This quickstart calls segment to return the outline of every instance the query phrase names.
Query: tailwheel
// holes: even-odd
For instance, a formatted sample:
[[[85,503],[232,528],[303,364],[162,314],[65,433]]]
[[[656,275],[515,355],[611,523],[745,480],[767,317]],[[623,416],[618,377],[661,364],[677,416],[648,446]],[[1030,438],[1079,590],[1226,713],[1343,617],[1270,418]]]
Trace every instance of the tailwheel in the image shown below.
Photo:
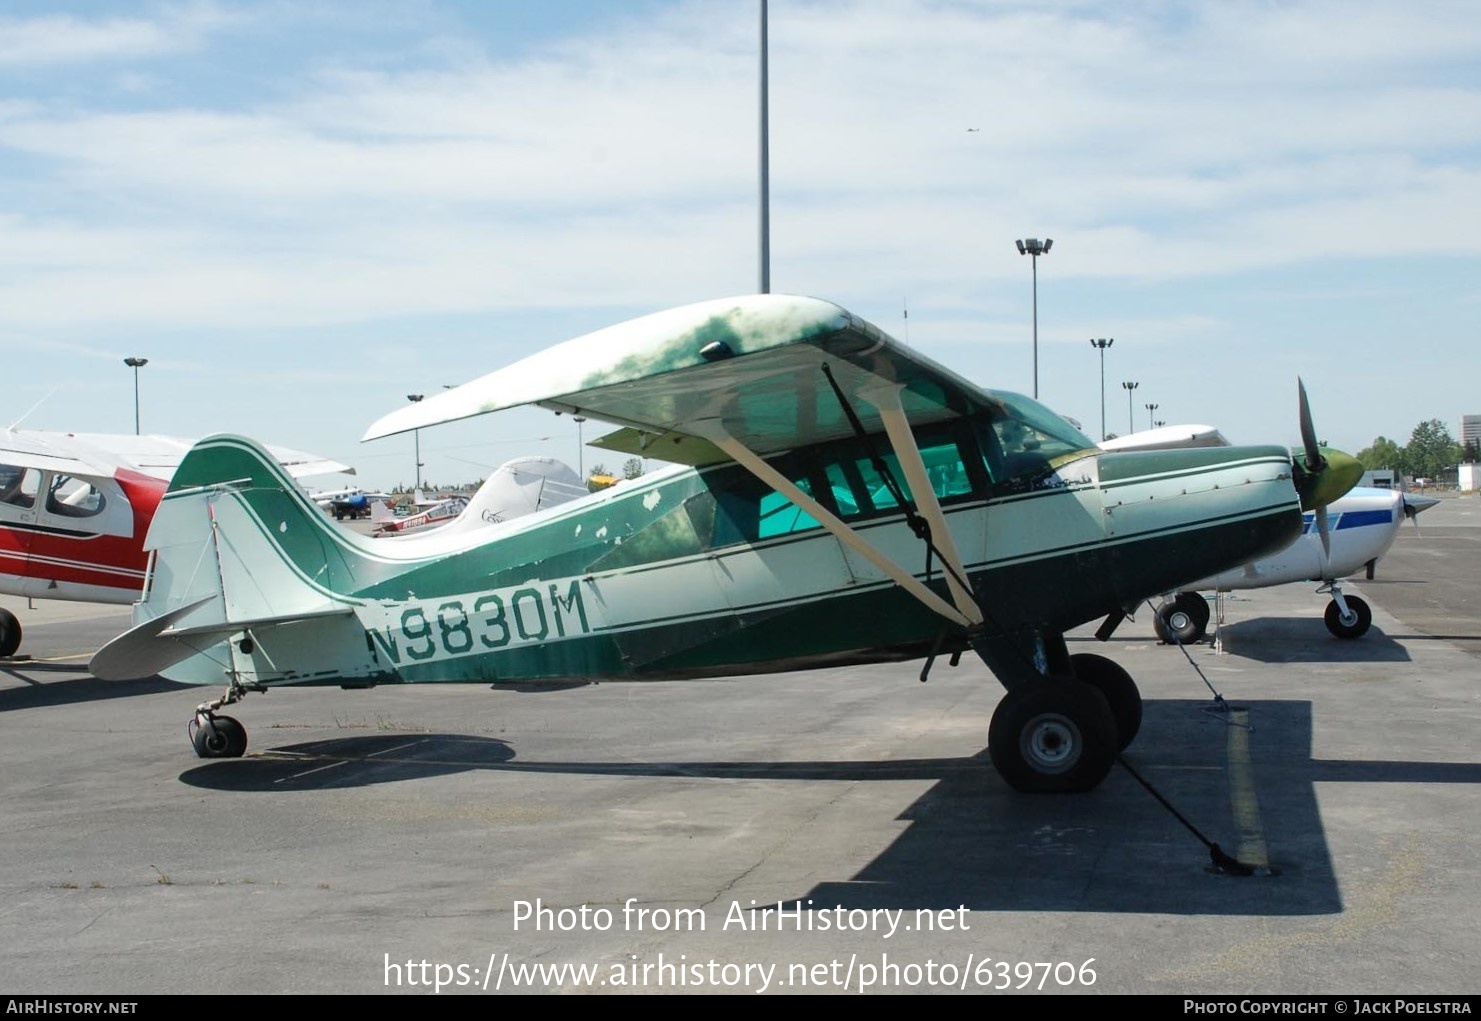
[[[1117,663],[1105,657],[1090,653],[1079,653],[1070,656],[1070,662],[1077,680],[1095,688],[1105,699],[1115,726],[1117,751],[1124,751],[1131,743],[1139,731],[1143,714],[1142,700],[1135,682],[1128,672]]]
[[[1191,644],[1198,641],[1204,636],[1211,613],[1207,601],[1197,592],[1179,592],[1173,600],[1164,603],[1156,610],[1153,621],[1154,630],[1162,641],[1168,644]]]
[[[1326,626],[1335,637],[1343,639],[1355,639],[1366,633],[1371,626],[1372,616],[1371,609],[1365,601],[1358,597],[1346,594],[1343,598],[1347,605],[1347,613],[1335,598],[1329,603],[1324,616]]]
[[[1117,745],[1116,725],[1105,697],[1093,685],[1074,681],[1043,679],[1020,684],[1006,692],[993,715],[989,731],[989,755],[996,770],[1013,789],[1027,793],[1071,793],[1091,790],[1105,778],[1115,760]]]
[[[19,620],[13,612],[0,607],[0,658],[7,658],[13,656],[20,646],[22,637],[22,628]]]
[[[243,756],[247,746],[247,734],[242,724],[234,718],[206,712],[196,714],[189,727],[192,743],[197,755],[202,758],[233,758]]]

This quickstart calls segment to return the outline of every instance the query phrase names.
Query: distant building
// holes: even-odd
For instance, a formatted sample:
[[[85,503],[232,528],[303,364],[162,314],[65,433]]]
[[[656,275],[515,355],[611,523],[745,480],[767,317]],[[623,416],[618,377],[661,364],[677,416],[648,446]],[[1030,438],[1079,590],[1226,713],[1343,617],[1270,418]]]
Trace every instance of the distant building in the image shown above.
[[[1460,422],[1460,436],[1458,442],[1463,446],[1473,440],[1481,444],[1481,414],[1476,415],[1462,415]]]
[[[1396,487],[1396,473],[1390,469],[1366,470],[1357,485],[1365,487],[1391,489]]]

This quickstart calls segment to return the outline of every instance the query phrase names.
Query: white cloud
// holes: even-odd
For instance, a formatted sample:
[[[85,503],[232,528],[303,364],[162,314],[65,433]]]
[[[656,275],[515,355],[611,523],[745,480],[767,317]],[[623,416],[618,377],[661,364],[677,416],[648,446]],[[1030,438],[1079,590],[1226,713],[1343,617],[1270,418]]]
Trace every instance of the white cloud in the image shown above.
[[[160,57],[200,47],[211,33],[234,23],[238,18],[214,3],[195,3],[161,8],[158,16],[115,16],[92,18],[69,14],[49,14],[33,17],[0,17],[0,68],[31,68]]]

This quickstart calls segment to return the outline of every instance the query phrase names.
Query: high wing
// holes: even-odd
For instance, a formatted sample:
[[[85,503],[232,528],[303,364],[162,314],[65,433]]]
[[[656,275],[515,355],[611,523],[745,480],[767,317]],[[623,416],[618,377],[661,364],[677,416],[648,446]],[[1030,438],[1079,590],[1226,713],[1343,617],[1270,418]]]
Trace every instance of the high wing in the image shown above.
[[[979,623],[983,618],[924,467],[911,427],[985,410],[997,403],[992,396],[956,374],[909,349],[835,304],[810,297],[763,294],[713,300],[653,314],[568,341],[479,379],[384,416],[365,433],[366,440],[526,404],[608,421],[624,428],[603,440],[604,446],[690,465],[733,459],[792,502],[938,614],[960,625]],[[887,433],[906,481],[930,530],[932,548],[946,564],[950,604],[765,461],[766,455],[881,429]]]
[[[170,436],[55,432],[42,430],[0,429],[0,463],[79,476],[109,477],[119,468],[129,468],[151,477],[168,481],[194,441]],[[356,474],[353,467],[317,455],[279,446],[268,446],[270,453],[296,478],[327,474]]]
[[[824,369],[851,399],[883,387],[899,387],[904,414],[915,425],[985,409],[993,399],[969,381],[904,346],[835,304],[813,298],[782,295],[750,295],[698,303],[635,319],[560,344],[479,379],[390,413],[373,424],[362,437],[367,440],[526,404],[603,420],[625,427],[594,445],[679,463],[702,464],[726,458],[708,441],[717,423],[730,435],[761,456],[849,435],[853,431]],[[857,408],[865,431],[879,431],[882,419],[873,406]]]

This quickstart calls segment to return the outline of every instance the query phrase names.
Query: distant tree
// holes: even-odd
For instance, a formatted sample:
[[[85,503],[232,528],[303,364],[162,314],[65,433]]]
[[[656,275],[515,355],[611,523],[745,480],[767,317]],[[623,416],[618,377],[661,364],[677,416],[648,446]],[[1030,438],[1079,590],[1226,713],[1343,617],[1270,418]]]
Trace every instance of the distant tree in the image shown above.
[[[1405,450],[1408,473],[1415,477],[1438,478],[1444,470],[1457,464],[1461,455],[1461,449],[1440,419],[1432,419],[1417,425]]]
[[[1406,472],[1406,461],[1404,448],[1388,438],[1378,436],[1372,445],[1357,453],[1356,458],[1366,470],[1390,469],[1397,473],[1402,474]]]
[[[1474,439],[1466,442],[1463,448],[1462,458],[1464,463],[1471,464],[1481,461],[1481,443]]]
[[[644,473],[642,459],[633,457],[626,460],[623,465],[623,479],[630,480],[641,477]]]

